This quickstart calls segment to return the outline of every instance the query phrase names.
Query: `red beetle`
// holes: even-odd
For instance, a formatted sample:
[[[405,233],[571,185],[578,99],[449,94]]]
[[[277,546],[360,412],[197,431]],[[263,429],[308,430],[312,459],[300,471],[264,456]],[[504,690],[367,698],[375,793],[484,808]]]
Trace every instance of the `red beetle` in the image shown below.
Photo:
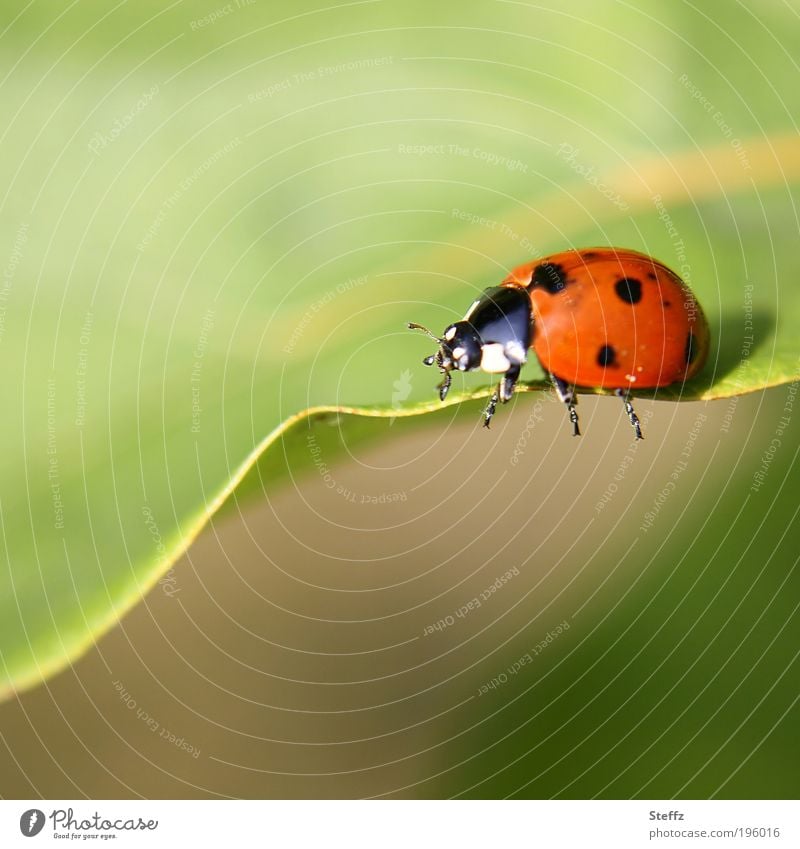
[[[613,389],[621,397],[637,438],[642,438],[640,424],[628,396],[630,389],[662,387],[691,378],[704,366],[709,350],[709,328],[699,304],[680,276],[652,257],[632,250],[607,247],[566,251],[518,266],[499,285],[488,289],[473,303],[463,320],[447,326],[441,339],[419,324],[409,324],[410,328],[423,330],[440,344],[438,352],[422,361],[427,365],[436,364],[444,376],[438,392],[443,401],[449,391],[452,370],[467,371],[478,369],[503,376],[485,411],[485,426],[489,425],[498,401],[509,401],[530,347],[555,385],[560,400],[566,404],[575,435],[580,435],[574,386]]]

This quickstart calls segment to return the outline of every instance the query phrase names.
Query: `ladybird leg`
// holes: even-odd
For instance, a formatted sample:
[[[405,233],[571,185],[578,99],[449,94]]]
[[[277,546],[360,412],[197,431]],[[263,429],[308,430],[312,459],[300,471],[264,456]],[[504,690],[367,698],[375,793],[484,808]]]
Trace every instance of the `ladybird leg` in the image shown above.
[[[635,431],[635,438],[639,440],[643,439],[639,418],[636,414],[628,395],[623,389],[617,388],[615,394],[624,401],[625,410],[631,424]]]
[[[580,436],[578,415],[575,406],[577,403],[577,399],[573,389],[562,379],[551,373],[550,376],[554,384],[559,400],[566,405],[573,428],[573,436]]]
[[[452,380],[451,372],[447,369],[444,373],[443,379],[437,388],[441,402],[444,402],[448,394]]]
[[[499,386],[500,400],[504,403],[510,401],[513,395],[516,383],[519,377],[521,369],[521,365],[512,365],[506,372]]]
[[[491,420],[496,410],[496,407],[499,400],[499,390],[494,391],[484,411],[484,427],[489,428]]]
[[[496,410],[498,402],[507,403],[513,396],[515,386],[521,370],[521,366],[515,365],[509,368],[504,375],[497,389],[492,395],[488,404],[484,412],[484,427],[489,427],[492,418]]]

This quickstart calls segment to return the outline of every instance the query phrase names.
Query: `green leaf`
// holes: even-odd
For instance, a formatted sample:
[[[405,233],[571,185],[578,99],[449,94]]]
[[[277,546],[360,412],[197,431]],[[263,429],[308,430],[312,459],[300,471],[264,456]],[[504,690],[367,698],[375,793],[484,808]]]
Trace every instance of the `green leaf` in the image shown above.
[[[239,4],[211,21],[215,8],[146,2],[113,8],[86,2],[55,10],[46,4],[6,3],[0,75],[6,120],[1,131],[0,341],[6,388],[1,495],[4,564],[0,572],[0,694],[31,686],[74,660],[155,585],[226,499],[255,497],[294,468],[313,468],[306,421],[328,442],[392,438],[391,418],[437,411],[430,373],[418,363],[430,347],[404,329],[409,319],[441,328],[516,263],[574,245],[613,244],[645,250],[684,273],[713,326],[714,347],[707,370],[681,392],[658,392],[658,398],[718,398],[794,380],[800,375],[793,323],[799,305],[796,201],[800,156],[793,110],[799,36],[793,11],[779,4],[760,10],[759,24],[743,5],[728,9],[724,31],[699,8],[585,2],[569,12],[514,2],[447,4],[350,3],[321,9],[301,4],[288,15],[270,4]],[[485,381],[470,375],[438,416],[454,414],[461,401],[486,395]],[[528,368],[529,389],[540,389],[541,374]]]

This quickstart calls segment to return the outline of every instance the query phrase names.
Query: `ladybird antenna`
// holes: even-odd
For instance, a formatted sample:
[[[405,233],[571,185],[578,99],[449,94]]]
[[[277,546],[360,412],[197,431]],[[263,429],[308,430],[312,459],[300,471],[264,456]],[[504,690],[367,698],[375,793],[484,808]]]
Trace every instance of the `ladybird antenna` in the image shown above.
[[[444,340],[438,337],[425,327],[419,324],[415,323],[408,323],[408,328],[414,330],[420,330],[427,334],[431,338],[435,341],[440,344],[444,344]]]

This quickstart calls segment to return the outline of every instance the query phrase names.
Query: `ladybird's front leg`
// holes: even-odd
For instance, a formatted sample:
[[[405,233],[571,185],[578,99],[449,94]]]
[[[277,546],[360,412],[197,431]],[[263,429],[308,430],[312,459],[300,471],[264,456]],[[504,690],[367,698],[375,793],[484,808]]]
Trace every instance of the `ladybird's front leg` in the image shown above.
[[[518,365],[512,365],[505,373],[497,389],[492,395],[488,404],[484,412],[484,427],[489,427],[492,418],[496,410],[498,402],[506,403],[513,397],[514,389],[520,373],[521,367]]]
[[[438,393],[441,401],[444,402],[449,392],[452,381],[452,377],[449,370],[443,370],[443,380],[437,387]]]
[[[494,416],[499,398],[499,394],[497,390],[493,392],[493,393],[484,411],[484,421],[483,425],[485,428],[489,428],[492,417]]]
[[[580,436],[578,415],[575,406],[577,403],[577,398],[572,387],[560,378],[551,373],[550,377],[554,384],[559,400],[567,406],[570,420],[573,426],[573,436]]]
[[[513,395],[516,383],[520,375],[521,365],[512,365],[505,373],[499,387],[500,400],[504,403],[510,401]]]

